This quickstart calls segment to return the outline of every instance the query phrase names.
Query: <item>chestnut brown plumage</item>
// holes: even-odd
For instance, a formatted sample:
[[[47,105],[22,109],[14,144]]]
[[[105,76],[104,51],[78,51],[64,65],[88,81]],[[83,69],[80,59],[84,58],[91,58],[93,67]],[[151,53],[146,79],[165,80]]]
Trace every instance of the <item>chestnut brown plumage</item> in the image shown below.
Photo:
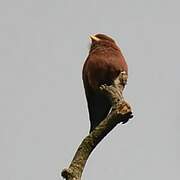
[[[102,34],[97,34],[91,37],[92,42],[90,47],[89,54],[84,64],[83,71],[83,80],[88,106],[90,122],[91,126],[90,127],[90,132],[107,116],[111,108],[111,106],[110,102],[106,96],[100,91],[99,87],[104,84],[111,85],[116,78],[118,77],[119,73],[125,71],[128,75],[128,68],[124,58],[119,48],[114,40],[106,35]]]

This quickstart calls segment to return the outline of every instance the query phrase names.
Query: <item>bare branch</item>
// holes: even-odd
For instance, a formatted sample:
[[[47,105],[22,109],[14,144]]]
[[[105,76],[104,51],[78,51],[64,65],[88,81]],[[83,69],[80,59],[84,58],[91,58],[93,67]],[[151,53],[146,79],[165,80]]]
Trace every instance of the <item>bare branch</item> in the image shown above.
[[[104,120],[87,136],[84,139],[78,148],[72,161],[68,169],[64,169],[61,174],[64,179],[68,180],[80,180],[82,175],[82,173],[88,158],[91,153],[100,141],[120,122],[125,123],[131,118],[133,117],[130,105],[126,102],[124,100],[122,93],[125,84],[127,80],[127,75],[123,71],[114,82],[112,86],[102,85],[99,89],[111,100],[112,106],[112,110]]]

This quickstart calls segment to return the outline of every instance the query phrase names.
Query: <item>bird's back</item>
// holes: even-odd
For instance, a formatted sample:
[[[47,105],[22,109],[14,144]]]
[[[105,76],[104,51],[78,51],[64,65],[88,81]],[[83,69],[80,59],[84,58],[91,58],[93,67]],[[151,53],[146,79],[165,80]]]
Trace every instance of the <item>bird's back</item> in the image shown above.
[[[111,48],[97,48],[89,54],[89,55],[84,66],[84,71],[83,75],[87,76],[87,80],[90,86],[94,89],[98,89],[100,85],[105,84],[110,85],[113,81],[119,74],[122,71],[128,71],[127,65],[124,59],[124,58],[119,50],[115,50]]]
[[[128,69],[127,65],[123,56],[120,50],[116,45],[115,42],[101,41],[103,42],[97,42],[90,50],[90,52],[85,62],[83,69],[83,80],[88,106],[90,120],[91,126],[90,131],[92,131],[108,114],[111,108],[111,104],[109,100],[99,89],[100,85],[105,84],[109,85],[112,84],[115,79],[116,79],[120,72],[125,71],[126,71],[127,74]]]

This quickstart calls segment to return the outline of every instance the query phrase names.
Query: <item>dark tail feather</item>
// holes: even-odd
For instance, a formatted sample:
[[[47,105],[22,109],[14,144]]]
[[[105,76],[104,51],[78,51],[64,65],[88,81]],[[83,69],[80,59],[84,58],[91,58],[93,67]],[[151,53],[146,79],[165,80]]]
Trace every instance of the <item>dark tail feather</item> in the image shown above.
[[[111,108],[111,106],[110,101],[106,98],[108,97],[104,96],[101,92],[99,93],[93,94],[93,96],[91,96],[91,98],[89,98],[88,102],[89,114],[91,126],[90,124],[90,132],[103,120],[105,119],[109,112]]]

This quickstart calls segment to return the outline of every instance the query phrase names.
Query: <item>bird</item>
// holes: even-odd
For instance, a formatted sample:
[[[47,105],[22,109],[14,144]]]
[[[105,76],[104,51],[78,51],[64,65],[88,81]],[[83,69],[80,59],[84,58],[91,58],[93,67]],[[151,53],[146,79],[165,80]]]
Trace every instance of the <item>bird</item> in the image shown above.
[[[84,63],[82,72],[82,76],[86,99],[87,99],[87,104],[89,112],[90,126],[90,134],[98,124],[107,116],[111,109],[111,105],[110,101],[100,90],[100,86],[105,84],[108,85],[112,85],[113,82],[118,76],[122,71],[128,74],[128,66],[122,53],[116,42],[110,36],[103,34],[98,33],[90,36],[91,42],[90,46],[89,53]]]

